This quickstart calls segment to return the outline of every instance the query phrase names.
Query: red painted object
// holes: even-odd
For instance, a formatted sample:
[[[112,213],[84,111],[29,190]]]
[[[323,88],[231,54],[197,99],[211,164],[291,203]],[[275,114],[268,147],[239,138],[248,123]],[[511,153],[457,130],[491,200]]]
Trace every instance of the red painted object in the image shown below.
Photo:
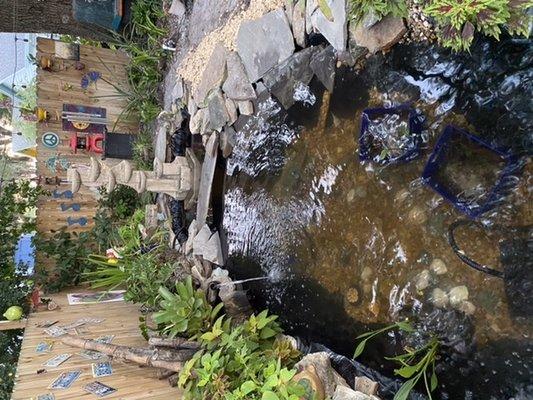
[[[70,147],[74,153],[77,153],[77,150],[83,150],[94,153],[101,154],[104,152],[104,134],[99,133],[97,134],[85,134],[81,136],[78,136],[78,133],[72,133],[70,139]]]

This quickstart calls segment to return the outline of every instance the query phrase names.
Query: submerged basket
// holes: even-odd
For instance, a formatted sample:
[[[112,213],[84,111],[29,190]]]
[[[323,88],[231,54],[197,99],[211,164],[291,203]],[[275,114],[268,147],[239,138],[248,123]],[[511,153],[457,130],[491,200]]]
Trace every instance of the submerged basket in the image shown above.
[[[411,107],[407,104],[389,108],[376,108],[363,110],[361,128],[359,138],[359,157],[361,161],[370,160],[376,162],[381,165],[386,165],[406,163],[418,158],[421,154],[420,149],[422,141],[423,119],[423,115]],[[370,131],[370,127],[373,123],[372,118],[395,114],[399,115],[408,113],[408,120],[409,142],[406,147],[402,149],[401,154],[394,156],[385,157],[381,160],[376,161],[377,152],[373,149],[376,140]]]
[[[460,211],[473,219],[502,203],[513,187],[517,184],[519,175],[523,166],[522,160],[508,149],[494,146],[458,127],[447,125],[438,141],[425,167],[423,174],[423,181],[450,202]],[[465,148],[461,149],[461,145],[470,146],[470,152],[482,152],[492,158],[486,165],[479,164],[480,169],[485,171],[485,177],[488,181],[484,192],[474,199],[470,198],[462,192],[453,187],[453,179],[447,182],[451,175],[448,168],[451,163],[450,158],[466,153],[461,153]],[[463,163],[459,160],[458,173],[465,177],[473,176],[472,171],[469,167],[468,162]],[[467,161],[478,161],[482,158],[476,154],[468,156]],[[493,171],[492,177],[486,177]],[[494,165],[494,161],[502,165]],[[467,190],[476,188],[463,188]]]

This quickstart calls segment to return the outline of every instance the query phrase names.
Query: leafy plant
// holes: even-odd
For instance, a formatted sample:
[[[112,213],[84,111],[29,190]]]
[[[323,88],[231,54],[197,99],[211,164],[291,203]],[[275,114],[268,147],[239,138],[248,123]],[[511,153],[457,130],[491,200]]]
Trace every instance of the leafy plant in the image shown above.
[[[425,345],[417,349],[406,348],[406,353],[393,357],[386,357],[387,360],[393,361],[399,364],[399,368],[393,370],[396,374],[408,380],[403,384],[395,395],[393,400],[404,400],[408,399],[410,392],[423,376],[425,386],[429,399],[432,399],[431,393],[438,387],[438,380],[435,371],[435,364],[440,346],[440,342],[437,337],[432,336]],[[362,339],[355,350],[354,357],[355,358],[362,354],[368,341],[376,336],[393,329],[397,329],[409,333],[413,333],[414,329],[410,323],[406,321],[401,321],[380,329],[358,336],[357,339]]]
[[[432,399],[431,393],[438,387],[438,380],[435,371],[435,364],[440,344],[439,340],[435,337],[432,337],[427,344],[418,349],[406,349],[407,353],[387,359],[398,363],[400,367],[394,370],[396,374],[408,380],[403,384],[395,395],[394,400],[404,400],[408,399],[409,394],[423,376],[424,383],[429,400]],[[428,379],[429,371],[431,374]]]
[[[527,9],[533,5],[533,1],[529,0],[433,0],[425,9],[426,13],[435,18],[440,29],[439,40],[445,47],[449,47],[456,51],[468,50],[473,40],[476,31],[498,39],[503,25],[507,24],[510,34],[529,36],[529,25],[531,18],[527,13]]]
[[[275,339],[281,330],[274,315],[269,315],[266,310],[257,315],[253,315],[243,324],[232,326],[231,321],[221,317],[214,323],[212,329],[200,336],[203,349],[185,364],[179,378],[179,385],[185,389],[184,399],[196,399],[200,398],[236,400],[241,399],[260,400],[299,400],[305,393],[305,388],[292,380],[297,371],[287,366],[287,361],[276,354],[275,345],[281,343]]]
[[[158,291],[161,298],[160,304],[161,310],[153,315],[153,320],[161,326],[160,332],[174,338],[178,335],[195,338],[204,332],[208,331],[222,307],[222,303],[213,308],[207,300],[205,292],[201,290],[195,290],[192,283],[192,279],[189,275],[185,281],[176,283],[176,294],[171,293],[166,287],[160,287]]]
[[[17,364],[17,360],[18,360],[23,337],[23,330],[8,330],[6,331],[0,331],[0,400],[10,400],[13,387]]]
[[[357,22],[361,22],[367,15],[371,15],[380,20],[389,14],[398,17],[407,17],[407,5],[405,0],[350,0],[350,17]]]
[[[152,136],[149,130],[145,129],[141,129],[139,133],[135,136],[135,140],[133,144],[133,159],[136,169],[145,170],[152,170],[153,166],[152,161],[154,157],[154,150],[153,145]]]

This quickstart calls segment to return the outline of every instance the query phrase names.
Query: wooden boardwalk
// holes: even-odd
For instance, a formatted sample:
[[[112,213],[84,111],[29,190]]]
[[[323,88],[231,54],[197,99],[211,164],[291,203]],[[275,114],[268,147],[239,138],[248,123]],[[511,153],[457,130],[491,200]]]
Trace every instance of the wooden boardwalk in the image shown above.
[[[164,400],[179,399],[179,390],[169,386],[166,380],[157,380],[156,369],[112,361],[113,376],[93,378],[91,370],[91,361],[79,355],[80,349],[69,347],[48,336],[36,325],[48,320],[58,320],[57,325],[65,325],[84,317],[105,318],[100,324],[90,324],[78,328],[80,337],[95,338],[105,335],[115,335],[113,344],[136,346],[146,346],[146,341],[142,338],[138,326],[139,311],[137,306],[123,302],[119,302],[68,306],[66,291],[51,297],[60,305],[60,309],[52,311],[41,311],[31,314],[28,319],[18,365],[12,400],[23,400],[36,399],[39,394],[54,393],[56,400],[69,399],[98,399],[95,395],[84,391],[83,386],[97,380],[118,390],[104,399],[122,399],[126,400],[143,399]],[[47,388],[61,372],[79,370],[83,373],[68,389],[51,391]],[[73,356],[57,368],[46,368],[46,372],[38,374],[37,371],[43,368],[42,364],[50,358],[63,353],[69,353]],[[54,343],[50,353],[39,354],[35,352],[38,343],[51,338]],[[80,287],[69,292],[84,291]]]

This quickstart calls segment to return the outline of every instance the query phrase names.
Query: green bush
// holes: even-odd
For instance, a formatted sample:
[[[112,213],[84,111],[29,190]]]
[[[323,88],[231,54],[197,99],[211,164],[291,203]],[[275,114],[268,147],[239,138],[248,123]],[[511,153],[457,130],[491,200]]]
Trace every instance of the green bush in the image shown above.
[[[507,26],[510,33],[528,37],[531,17],[527,15],[527,9],[533,5],[533,1],[529,0],[433,0],[425,9],[426,13],[435,18],[439,28],[439,40],[443,46],[451,48],[456,51],[468,50],[473,40],[476,31],[498,40],[503,26]]]
[[[373,14],[378,20],[389,14],[399,17],[407,17],[407,5],[405,0],[350,0],[350,14],[351,18],[358,22],[362,21],[365,16]]]
[[[16,368],[22,342],[23,330],[9,330],[7,331],[0,331],[0,400],[10,400],[15,378]]]
[[[196,399],[203,398],[236,400],[240,399],[255,400],[298,400],[307,393],[305,387],[291,380],[297,372],[288,361],[284,361],[274,349],[279,342],[275,338],[281,331],[274,315],[269,316],[266,310],[257,315],[253,315],[243,324],[232,326],[231,321],[222,317],[217,320],[210,331],[206,332],[200,337],[202,348],[193,358],[186,363],[179,377],[179,385],[185,390],[184,399]]]

